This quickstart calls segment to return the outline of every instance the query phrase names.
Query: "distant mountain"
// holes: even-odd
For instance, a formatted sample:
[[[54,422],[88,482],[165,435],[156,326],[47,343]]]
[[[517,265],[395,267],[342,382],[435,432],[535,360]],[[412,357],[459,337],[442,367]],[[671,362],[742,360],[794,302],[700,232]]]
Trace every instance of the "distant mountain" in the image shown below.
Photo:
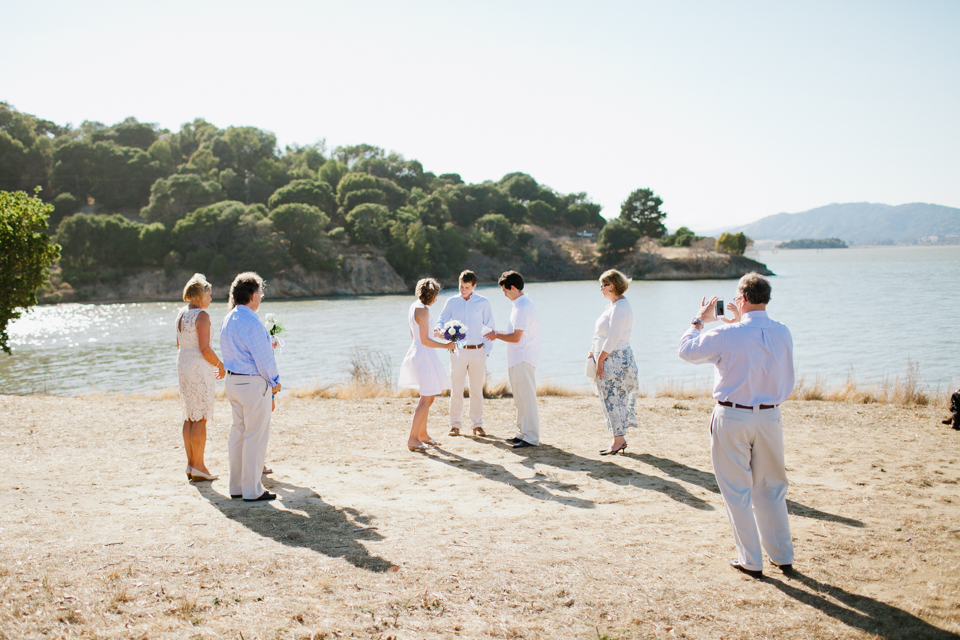
[[[798,239],[838,238],[855,245],[960,243],[960,209],[932,204],[916,203],[894,206],[870,203],[850,203],[846,204],[832,204],[799,213],[779,213],[746,225],[714,230],[706,233],[716,236],[722,231],[737,232],[742,231],[754,241],[788,241]]]

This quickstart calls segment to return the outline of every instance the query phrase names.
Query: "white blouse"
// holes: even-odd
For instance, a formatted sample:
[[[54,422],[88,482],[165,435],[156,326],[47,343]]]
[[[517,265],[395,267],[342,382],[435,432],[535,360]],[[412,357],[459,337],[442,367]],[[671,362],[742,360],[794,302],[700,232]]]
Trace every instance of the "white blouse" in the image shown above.
[[[609,304],[595,323],[595,327],[592,350],[595,358],[599,357],[601,352],[609,353],[629,347],[633,321],[633,312],[628,300],[624,297],[614,303]]]

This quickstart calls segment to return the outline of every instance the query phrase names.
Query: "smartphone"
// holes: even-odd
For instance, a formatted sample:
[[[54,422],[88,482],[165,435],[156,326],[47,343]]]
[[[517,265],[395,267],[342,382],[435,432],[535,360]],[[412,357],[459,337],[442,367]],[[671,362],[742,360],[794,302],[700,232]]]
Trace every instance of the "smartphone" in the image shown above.
[[[724,316],[724,303],[723,299],[718,299],[716,303],[716,316],[719,317]]]

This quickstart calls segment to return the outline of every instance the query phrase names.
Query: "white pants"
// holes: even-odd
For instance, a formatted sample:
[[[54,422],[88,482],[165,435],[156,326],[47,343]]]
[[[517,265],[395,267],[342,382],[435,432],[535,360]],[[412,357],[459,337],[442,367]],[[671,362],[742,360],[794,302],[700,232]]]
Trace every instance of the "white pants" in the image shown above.
[[[470,398],[469,415],[473,428],[482,427],[483,401],[483,389],[487,356],[486,352],[483,348],[466,350],[458,348],[452,351],[450,356],[451,374],[451,396],[449,412],[451,428],[460,428],[462,423],[463,403],[463,394],[465,379],[469,373],[469,388]]]
[[[533,445],[540,445],[540,430],[535,377],[535,367],[527,362],[521,362],[509,368],[508,375],[517,411],[517,425],[518,431],[515,437],[524,440]]]
[[[267,381],[259,376],[228,375],[226,381],[226,395],[231,405],[233,421],[228,442],[229,460],[229,481],[230,495],[242,495],[244,499],[255,499],[261,496],[264,491],[261,480],[269,435],[272,403],[272,390]]]
[[[776,565],[793,564],[794,551],[787,514],[786,495],[789,484],[786,476],[781,415],[780,408],[754,411],[716,405],[711,418],[711,455],[716,477],[733,531],[739,562],[747,569],[760,571],[763,565],[761,546]]]

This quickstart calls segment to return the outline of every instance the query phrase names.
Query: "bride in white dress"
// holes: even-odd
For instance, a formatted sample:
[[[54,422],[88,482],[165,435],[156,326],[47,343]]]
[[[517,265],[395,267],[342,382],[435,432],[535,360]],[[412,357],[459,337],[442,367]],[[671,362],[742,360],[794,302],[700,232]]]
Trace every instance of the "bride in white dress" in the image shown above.
[[[225,377],[225,370],[222,362],[210,346],[211,323],[209,314],[205,311],[212,301],[212,287],[202,274],[195,274],[184,287],[183,298],[189,304],[181,309],[176,320],[178,354],[177,363],[179,392],[181,403],[181,418],[183,422],[183,436],[187,457],[186,473],[189,480],[213,480],[219,477],[210,473],[204,462],[207,421],[212,419],[215,399],[215,380]]]
[[[412,451],[421,451],[426,449],[428,444],[437,445],[441,444],[429,436],[427,430],[428,413],[436,395],[450,388],[447,375],[434,349],[455,349],[455,342],[439,342],[429,337],[431,326],[428,307],[434,304],[441,288],[439,282],[432,278],[425,278],[418,282],[416,288],[417,301],[409,307],[408,318],[412,342],[401,365],[398,384],[402,388],[420,389],[420,400],[414,413],[411,431],[408,440],[408,448]]]

